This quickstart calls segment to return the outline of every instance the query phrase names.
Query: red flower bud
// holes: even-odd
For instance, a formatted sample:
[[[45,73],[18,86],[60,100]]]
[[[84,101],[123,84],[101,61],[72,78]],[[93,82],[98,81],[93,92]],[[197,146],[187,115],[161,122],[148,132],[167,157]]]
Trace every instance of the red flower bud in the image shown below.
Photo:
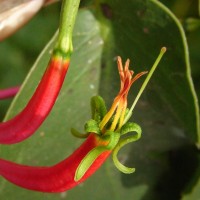
[[[53,106],[55,102],[64,80],[67,71],[69,66],[69,60],[62,57],[64,56],[53,56],[49,63],[49,64],[35,92],[30,100],[24,109],[16,116],[8,121],[0,123],[0,144],[11,144],[16,143],[22,141],[32,135],[45,119],[49,113]]]

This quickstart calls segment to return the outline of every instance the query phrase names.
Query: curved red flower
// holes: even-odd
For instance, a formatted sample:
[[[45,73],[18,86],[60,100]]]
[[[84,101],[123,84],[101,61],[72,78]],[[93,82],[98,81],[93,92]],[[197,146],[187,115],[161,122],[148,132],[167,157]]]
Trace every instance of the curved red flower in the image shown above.
[[[53,106],[59,93],[69,66],[69,59],[67,59],[61,55],[52,56],[52,57],[46,70],[35,92],[30,100],[24,109],[17,115],[13,118],[5,122],[0,123],[0,144],[11,144],[19,142],[31,136],[46,118]]]

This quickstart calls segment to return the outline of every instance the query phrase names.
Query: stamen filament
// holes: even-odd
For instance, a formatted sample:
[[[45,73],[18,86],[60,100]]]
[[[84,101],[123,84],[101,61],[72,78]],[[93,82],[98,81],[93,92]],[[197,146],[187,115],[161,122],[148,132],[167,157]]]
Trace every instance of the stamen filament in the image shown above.
[[[115,113],[114,119],[111,125],[110,130],[113,131],[114,131],[116,127],[119,120],[121,114],[124,106],[124,102],[123,99],[120,99],[119,104],[117,108],[116,115]]]
[[[118,105],[118,99],[115,99],[113,104],[112,105],[112,106],[105,116],[104,117],[102,121],[101,120],[99,127],[100,125],[100,130],[102,131],[106,124],[110,119],[113,115]]]
[[[124,104],[123,111],[122,109],[121,115],[119,120],[119,124],[117,130],[120,130],[123,125],[124,120],[125,116],[125,114],[127,106],[127,100]]]
[[[147,71],[143,71],[145,72],[138,73],[131,81],[131,85],[133,83],[142,76],[147,73],[149,72]]]

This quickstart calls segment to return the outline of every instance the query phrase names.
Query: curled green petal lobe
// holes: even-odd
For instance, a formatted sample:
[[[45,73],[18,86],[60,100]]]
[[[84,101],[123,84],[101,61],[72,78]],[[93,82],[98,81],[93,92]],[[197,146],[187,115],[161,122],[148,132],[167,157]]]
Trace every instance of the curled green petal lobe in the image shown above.
[[[106,115],[107,111],[106,107],[105,102],[102,97],[98,96],[95,96],[91,98],[91,105],[92,119],[97,120],[95,121],[100,122],[103,118]]]
[[[78,138],[83,138],[83,139],[88,137],[89,135],[89,133],[81,133],[75,129],[73,128],[71,128],[71,131],[72,135]]]
[[[113,161],[116,167],[122,172],[128,174],[135,172],[135,168],[130,168],[123,165],[119,160],[117,156],[120,149],[127,144],[138,140],[141,136],[142,131],[139,125],[135,123],[126,123],[121,129],[121,134],[124,135],[130,132],[136,132],[136,134],[127,136],[124,138],[120,139],[118,143],[114,149],[112,155]]]
[[[110,130],[107,130],[105,134],[102,138],[102,139],[106,138],[105,139],[109,140],[109,142],[107,146],[107,149],[112,150],[110,149],[114,149],[117,144],[118,143],[120,138],[120,134],[118,132],[114,132]]]
[[[91,150],[84,158],[81,162],[76,170],[75,176],[74,179],[76,182],[80,180],[82,178],[89,168],[97,158],[100,155],[105,151],[107,150],[106,146],[100,146],[98,147],[97,147]]]
[[[120,130],[121,135],[124,135],[130,132],[135,132],[134,136],[133,137],[137,140],[141,137],[141,133],[142,133],[141,127],[137,124],[135,123],[129,122],[125,124],[124,124]]]
[[[89,133],[94,132],[92,133],[100,134],[101,132],[99,128],[99,123],[98,125],[97,121],[96,121],[92,119],[88,121],[85,125],[85,132]]]

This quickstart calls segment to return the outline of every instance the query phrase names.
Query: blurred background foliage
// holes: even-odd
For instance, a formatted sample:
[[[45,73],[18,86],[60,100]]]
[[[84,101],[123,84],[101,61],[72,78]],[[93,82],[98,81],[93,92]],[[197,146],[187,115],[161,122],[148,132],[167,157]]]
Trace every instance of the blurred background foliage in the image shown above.
[[[73,138],[69,137],[68,131],[70,127],[81,128],[89,116],[89,98],[99,92],[106,100],[109,106],[118,90],[118,78],[115,61],[115,55],[121,55],[124,59],[131,58],[131,64],[136,72],[149,68],[155,59],[161,45],[166,45],[169,49],[143,97],[135,110],[134,120],[142,126],[144,135],[140,141],[122,151],[120,159],[130,166],[134,165],[138,171],[132,175],[124,175],[117,171],[110,160],[90,179],[82,185],[66,193],[58,194],[42,194],[24,190],[6,182],[0,179],[0,197],[8,200],[23,199],[82,199],[116,200],[124,198],[128,200],[168,200],[200,200],[199,190],[200,186],[200,162],[199,151],[196,146],[197,134],[193,98],[187,78],[186,70],[185,51],[182,38],[177,25],[172,18],[168,11],[154,1],[148,0],[141,1],[137,0],[110,0],[106,1],[82,0],[74,36],[75,50],[72,59],[72,64],[66,82],[56,105],[48,119],[31,139],[20,144],[7,147],[0,147],[1,157],[26,164],[47,165],[57,162],[65,157],[66,153],[70,154],[80,142]],[[21,85],[28,72],[30,76],[26,83],[24,88],[7,115],[8,118],[20,111],[30,96],[39,78],[37,74],[42,72],[45,68],[44,63],[48,61],[47,51],[40,64],[29,72],[37,57],[58,28],[59,16],[61,1],[41,9],[39,13],[26,25],[13,35],[0,43],[0,89],[16,85]],[[200,97],[200,28],[197,23],[192,30],[187,28],[193,23],[187,19],[200,20],[197,0],[161,0],[160,2],[167,7],[176,17],[184,29],[189,49],[191,73],[197,95]],[[0,119],[4,117],[12,100],[1,100],[0,105]],[[141,82],[135,85],[133,94],[129,95],[132,100],[136,92],[140,86]],[[54,146],[56,151],[48,152]],[[45,137],[41,138],[41,133],[46,133]],[[68,86],[69,81],[74,81],[72,85]],[[63,112],[61,120],[59,113]],[[85,80],[90,77],[91,82]],[[77,74],[81,75],[75,80]],[[82,64],[86,67],[83,71]]]

